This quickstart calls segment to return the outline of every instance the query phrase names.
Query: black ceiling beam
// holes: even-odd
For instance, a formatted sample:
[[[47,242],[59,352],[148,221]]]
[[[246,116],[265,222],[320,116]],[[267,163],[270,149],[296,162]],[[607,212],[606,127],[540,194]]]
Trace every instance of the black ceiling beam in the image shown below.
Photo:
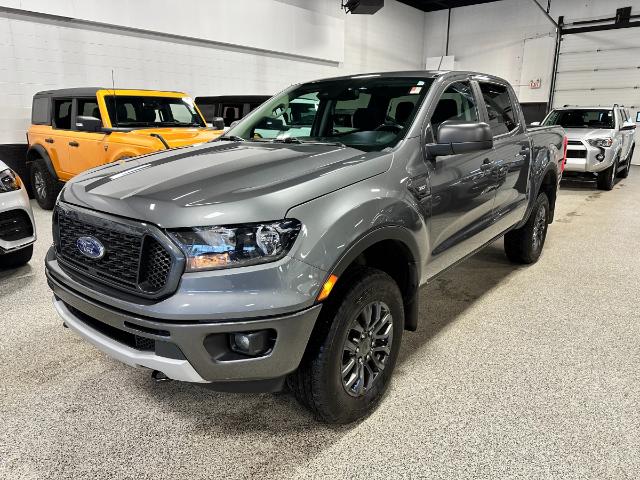
[[[425,12],[430,12],[448,9],[494,2],[500,0],[399,0],[400,2],[418,9]]]

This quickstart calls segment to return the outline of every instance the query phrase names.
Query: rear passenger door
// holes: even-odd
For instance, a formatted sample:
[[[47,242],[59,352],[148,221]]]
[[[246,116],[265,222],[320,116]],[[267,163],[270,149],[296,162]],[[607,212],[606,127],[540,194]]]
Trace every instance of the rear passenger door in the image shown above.
[[[73,100],[70,98],[53,98],[52,115],[52,128],[51,135],[45,138],[48,152],[60,179],[65,181],[69,179],[74,175],[71,172],[69,156],[69,143],[72,139],[71,122],[72,124],[72,110]]]
[[[511,88],[506,83],[483,81],[478,82],[486,109],[486,118],[494,136],[494,162],[491,167],[491,171],[497,184],[497,188],[493,210],[496,222],[491,234],[498,235],[508,228],[517,223],[523,218],[527,207],[528,180],[530,160],[530,142],[525,130],[522,113],[519,109],[519,105]]]

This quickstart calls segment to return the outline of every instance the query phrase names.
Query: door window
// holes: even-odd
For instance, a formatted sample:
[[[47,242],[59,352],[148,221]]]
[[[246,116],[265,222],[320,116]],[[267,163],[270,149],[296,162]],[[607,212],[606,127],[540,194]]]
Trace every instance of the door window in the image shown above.
[[[513,102],[510,96],[507,86],[490,83],[484,83],[480,82],[480,87],[487,109],[489,124],[494,136],[505,134],[515,129],[518,125],[517,118]]]
[[[71,128],[71,121],[72,99],[58,99],[54,101],[53,117],[54,123],[54,128],[68,130]]]
[[[97,102],[97,100],[92,98],[93,99],[77,99],[77,116],[88,116],[97,118],[101,119],[100,111]]]
[[[450,85],[444,92],[440,98],[431,118],[432,131],[437,132],[438,127],[445,121],[455,121],[478,122],[479,120],[477,105],[471,86],[469,82],[457,82]]]

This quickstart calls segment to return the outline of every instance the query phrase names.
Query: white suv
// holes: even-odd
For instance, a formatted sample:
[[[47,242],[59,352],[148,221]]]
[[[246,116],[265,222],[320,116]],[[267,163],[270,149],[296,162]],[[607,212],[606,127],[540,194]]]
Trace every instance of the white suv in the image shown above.
[[[16,267],[27,263],[31,258],[33,251],[33,244],[36,239],[35,224],[27,192],[17,174],[0,160],[0,268]]]
[[[612,190],[617,175],[623,178],[628,176],[635,146],[634,137],[636,126],[634,119],[630,118],[629,111],[623,107],[615,105],[611,107],[588,107],[566,106],[554,109],[550,112],[542,123],[544,125],[560,125],[564,127],[568,137],[568,148],[565,172],[583,172],[597,174],[598,188],[605,190]]]

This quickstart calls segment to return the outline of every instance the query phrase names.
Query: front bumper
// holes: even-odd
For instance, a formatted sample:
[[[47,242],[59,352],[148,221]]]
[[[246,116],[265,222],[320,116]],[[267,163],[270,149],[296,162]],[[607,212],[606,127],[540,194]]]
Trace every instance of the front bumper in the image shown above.
[[[206,383],[211,382],[225,390],[236,390],[253,391],[274,390],[281,386],[283,378],[298,367],[321,308],[317,305],[299,312],[281,316],[248,320],[190,321],[165,321],[131,314],[98,302],[79,293],[63,283],[48,267],[46,271],[49,284],[54,293],[54,306],[68,327],[110,356],[129,365],[157,370],[172,379],[191,382]],[[260,357],[246,357],[230,354],[228,332],[245,332],[257,330],[271,330],[275,332],[275,343],[269,352]],[[137,348],[139,338],[144,340],[147,349]]]
[[[24,187],[15,191],[0,193],[0,213],[15,211],[21,211],[26,214],[31,224],[31,234],[27,234],[20,238],[12,240],[4,240],[0,237],[0,254],[5,253],[9,253],[23,248],[35,242],[36,236],[35,224],[32,211],[30,205],[28,195]]]
[[[615,157],[616,149],[612,147],[606,148],[602,148],[594,147],[582,141],[571,140],[567,150],[567,157],[565,167],[565,171],[570,172],[585,172],[596,173],[607,169],[612,165]],[[596,157],[602,153],[604,159],[600,160]]]

